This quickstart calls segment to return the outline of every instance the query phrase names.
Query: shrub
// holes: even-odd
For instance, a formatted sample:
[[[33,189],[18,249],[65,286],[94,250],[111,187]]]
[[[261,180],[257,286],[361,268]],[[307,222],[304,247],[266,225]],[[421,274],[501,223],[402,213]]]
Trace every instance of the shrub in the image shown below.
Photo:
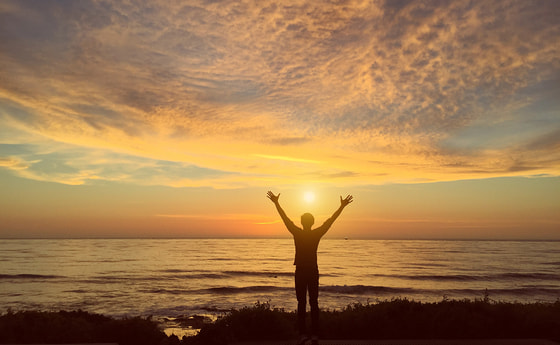
[[[30,311],[10,312],[0,316],[0,343],[77,343],[100,342],[117,342],[121,345],[152,345],[157,344],[167,336],[158,329],[158,325],[149,318],[144,319],[139,317],[118,320],[101,315],[78,310],[69,312],[65,311],[53,312]]]
[[[547,338],[553,340],[560,340],[560,302],[524,304],[516,303],[495,302],[488,300],[444,300],[437,303],[424,303],[401,298],[388,301],[379,301],[373,304],[351,304],[341,310],[322,310],[320,314],[320,337],[331,339],[384,339],[397,338],[432,339],[521,338]],[[225,344],[230,341],[281,339],[295,337],[295,313],[273,308],[267,303],[258,303],[251,307],[246,307],[239,310],[233,310],[224,317],[213,324],[203,327],[198,335],[185,340],[185,344]]]

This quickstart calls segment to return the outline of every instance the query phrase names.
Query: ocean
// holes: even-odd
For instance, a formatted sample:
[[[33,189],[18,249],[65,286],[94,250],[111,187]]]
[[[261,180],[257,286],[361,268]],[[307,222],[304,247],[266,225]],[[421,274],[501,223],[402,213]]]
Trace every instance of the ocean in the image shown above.
[[[131,316],[152,316],[156,319],[172,319],[179,316],[208,315],[215,317],[231,309],[254,305],[258,300],[289,311],[296,309],[293,275],[293,239],[48,239],[0,240],[0,312],[26,310],[83,310],[116,317]],[[354,302],[368,303],[400,297],[425,302],[434,302],[446,299],[484,299],[511,302],[554,302],[560,299],[560,242],[501,241],[381,240],[326,239],[321,240],[318,252],[320,279],[319,304],[321,308],[340,309]]]

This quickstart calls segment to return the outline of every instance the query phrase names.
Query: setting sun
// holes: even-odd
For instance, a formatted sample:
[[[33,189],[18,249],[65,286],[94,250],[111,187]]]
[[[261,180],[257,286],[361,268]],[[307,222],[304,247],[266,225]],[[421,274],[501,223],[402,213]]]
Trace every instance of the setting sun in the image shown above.
[[[308,191],[304,193],[304,198],[305,202],[310,203],[314,202],[315,198],[315,194],[312,192]]]

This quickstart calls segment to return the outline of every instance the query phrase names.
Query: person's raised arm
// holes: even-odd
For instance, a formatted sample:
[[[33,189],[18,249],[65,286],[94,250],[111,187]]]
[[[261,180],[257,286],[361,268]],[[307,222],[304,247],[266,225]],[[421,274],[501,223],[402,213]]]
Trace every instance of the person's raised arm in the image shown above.
[[[343,199],[341,195],[340,198],[340,204],[339,208],[335,211],[331,217],[324,222],[322,226],[318,229],[316,229],[322,231],[321,237],[325,233],[327,232],[334,222],[339,216],[344,208],[353,201],[353,196],[349,195],[348,195]]]
[[[279,199],[280,193],[277,194],[279,195],[275,195],[270,191],[268,191],[267,196],[275,205],[277,210],[288,230],[292,233],[293,233],[295,227],[294,223],[290,220],[282,208],[279,203]]]

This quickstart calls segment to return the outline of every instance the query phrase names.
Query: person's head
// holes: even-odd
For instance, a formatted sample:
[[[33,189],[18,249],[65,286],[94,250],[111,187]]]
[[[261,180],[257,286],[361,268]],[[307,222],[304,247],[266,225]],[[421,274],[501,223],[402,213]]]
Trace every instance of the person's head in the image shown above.
[[[301,217],[301,223],[305,230],[306,229],[311,229],[311,228],[314,223],[314,218],[312,214],[308,213],[304,213]]]

